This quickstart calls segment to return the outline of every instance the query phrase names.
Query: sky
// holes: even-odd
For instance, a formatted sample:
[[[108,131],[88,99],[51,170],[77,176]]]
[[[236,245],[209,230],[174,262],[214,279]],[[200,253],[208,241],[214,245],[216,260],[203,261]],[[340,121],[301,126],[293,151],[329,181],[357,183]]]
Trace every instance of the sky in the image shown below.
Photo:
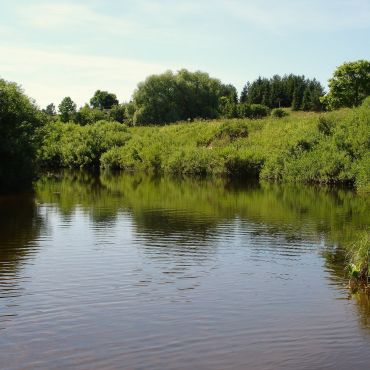
[[[58,105],[64,96],[69,96],[80,106],[89,101],[97,89],[115,93],[120,101],[128,101],[139,82],[144,80],[148,75],[160,73],[170,69],[174,71],[184,68],[204,71],[226,83],[232,83],[240,91],[246,82],[254,80],[259,76],[268,77],[278,74],[294,73],[317,79],[325,85],[336,67],[346,61],[370,58],[370,0],[187,0],[92,0],[88,1],[0,0],[0,78],[20,84],[26,93],[42,108],[51,102]]]

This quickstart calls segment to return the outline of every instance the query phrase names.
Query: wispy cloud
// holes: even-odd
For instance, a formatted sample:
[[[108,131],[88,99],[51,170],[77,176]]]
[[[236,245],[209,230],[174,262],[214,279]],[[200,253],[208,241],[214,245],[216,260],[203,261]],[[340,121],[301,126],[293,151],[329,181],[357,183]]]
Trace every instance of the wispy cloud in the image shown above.
[[[175,42],[180,38],[184,40],[192,40],[196,37],[206,43],[207,35],[199,34],[193,27],[182,21],[183,17],[191,14],[195,15],[199,14],[200,7],[191,0],[187,3],[177,4],[172,1],[154,1],[140,0],[132,1],[128,0],[125,7],[119,5],[115,13],[108,13],[105,8],[110,9],[95,2],[95,7],[91,4],[77,4],[67,1],[57,1],[51,2],[39,1],[16,7],[16,15],[23,27],[27,27],[31,30],[37,30],[46,31],[61,36],[74,34],[78,37],[84,36],[87,42],[98,40],[102,42],[107,38],[116,37],[121,37],[121,44],[129,39],[147,42]],[[209,6],[204,3],[200,14],[205,14]]]
[[[108,33],[129,34],[137,31],[137,24],[131,22],[126,18],[118,14],[117,16],[110,16],[94,10],[90,6],[66,2],[43,2],[41,3],[31,3],[25,6],[18,6],[17,11],[18,17],[29,25],[36,28],[53,30],[64,29],[67,31],[71,29],[76,30],[80,30],[84,29],[92,34],[102,31]]]
[[[313,31],[317,28],[321,29],[356,28],[369,27],[370,21],[370,3],[366,0],[345,0],[309,1],[305,0],[297,1],[283,0],[279,1],[267,0],[253,1],[231,0],[221,0],[223,10],[234,17],[265,28],[278,28],[282,29],[293,28],[297,30],[303,29],[305,30],[309,29]]]
[[[239,85],[261,73],[269,75],[297,70],[301,73],[305,71],[324,80],[330,76],[327,65],[334,66],[345,60],[368,57],[369,53],[365,47],[370,26],[370,0],[198,0],[111,0],[107,1],[95,0],[22,0],[15,2],[4,2],[0,16],[0,73],[3,78],[22,83],[27,93],[35,98],[41,106],[51,101],[57,103],[66,94],[70,95],[80,104],[86,102],[91,96],[95,89],[102,88],[113,91],[122,99],[128,99],[139,81],[143,80],[147,75],[181,67],[205,70],[215,76]],[[326,59],[325,63],[309,61],[312,53]]]
[[[129,99],[138,82],[144,80],[149,74],[160,73],[175,66],[143,62],[136,59],[104,57],[72,53],[65,53],[45,51],[4,45],[0,45],[0,70],[3,78],[12,79],[22,83],[26,81],[23,86],[26,92],[35,99],[42,106],[51,101],[56,102],[60,101],[67,92],[81,105],[89,100],[95,90],[99,88],[113,91],[123,100]]]

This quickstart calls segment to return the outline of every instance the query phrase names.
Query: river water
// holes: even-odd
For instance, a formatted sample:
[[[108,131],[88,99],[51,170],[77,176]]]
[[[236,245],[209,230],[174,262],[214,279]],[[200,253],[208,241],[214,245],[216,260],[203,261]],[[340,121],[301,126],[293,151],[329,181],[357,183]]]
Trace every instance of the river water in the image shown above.
[[[262,370],[370,369],[370,300],[365,294],[348,292],[343,269],[343,247],[354,241],[361,230],[368,230],[370,223],[370,198],[347,190],[285,185],[251,184],[214,180],[156,178],[144,175],[97,175],[66,172],[56,175],[43,176],[35,185],[35,193],[0,198],[0,369],[159,369],[231,369]]]

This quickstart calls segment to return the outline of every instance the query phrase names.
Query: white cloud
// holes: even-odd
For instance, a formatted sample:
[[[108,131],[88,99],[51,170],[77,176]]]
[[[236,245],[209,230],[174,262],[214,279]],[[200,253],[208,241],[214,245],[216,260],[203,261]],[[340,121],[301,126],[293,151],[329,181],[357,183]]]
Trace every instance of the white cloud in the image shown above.
[[[72,29],[76,31],[84,29],[90,33],[95,33],[103,30],[106,33],[129,34],[136,31],[138,26],[118,14],[114,17],[102,14],[84,5],[76,4],[65,2],[61,2],[28,4],[17,8],[17,14],[21,20],[27,22],[30,26],[42,29],[63,29],[67,31]]]
[[[148,75],[162,72],[170,68],[174,69],[174,66],[143,62],[135,59],[104,57],[89,55],[45,51],[4,45],[0,45],[0,70],[3,78],[22,84],[26,93],[35,99],[41,107],[51,102],[59,103],[64,96],[69,95],[80,105],[88,101],[96,89],[106,89],[115,93],[122,100],[128,100],[139,82],[145,79]]]
[[[234,20],[245,21],[246,25],[263,27],[267,30],[272,29],[305,29],[303,30],[350,28],[368,28],[370,23],[370,4],[368,0],[299,0],[295,1],[287,0],[276,1],[272,0],[191,0],[183,1],[163,0],[137,0],[125,2],[125,7],[131,11],[118,11],[113,15],[108,15],[90,5],[85,5],[62,1],[32,3],[17,7],[18,16],[29,25],[36,28],[56,30],[63,29],[84,30],[90,33],[96,34],[100,31],[122,35],[132,35],[136,37],[143,37],[172,36],[164,33],[170,29],[182,37],[183,18],[187,16],[196,19],[201,23],[193,26],[201,27],[203,23],[212,22],[212,16],[224,17],[225,22],[230,23]],[[191,32],[193,28],[189,27],[186,32]]]
[[[308,1],[304,0],[298,1],[282,0],[278,1],[268,0],[253,1],[231,0],[219,0],[224,12],[249,23],[263,27],[267,29],[274,29],[278,28],[282,29],[291,28],[309,30],[315,31],[317,28],[321,30],[344,28],[368,28],[370,23],[370,3],[366,0],[348,0]]]
[[[255,46],[254,35],[259,40],[270,33],[274,38],[277,32],[282,32],[287,41],[294,32],[304,31],[302,42],[310,41],[322,31],[353,29],[370,28],[370,2],[366,0],[279,0],[177,0],[132,0],[105,2],[100,0],[80,1],[63,0],[59,1],[33,0],[20,6],[10,2],[0,25],[0,72],[3,78],[22,83],[27,93],[43,106],[50,102],[58,103],[67,93],[79,104],[87,102],[97,88],[106,89],[116,93],[121,100],[129,98],[137,84],[150,74],[178,68],[201,69],[228,82],[233,80],[239,86],[246,79],[276,68],[285,71],[285,52],[280,53],[280,66],[275,66],[274,60]],[[300,59],[292,45],[286,43],[286,49],[294,67]],[[332,38],[331,53],[336,42],[337,33],[324,32],[325,39]],[[316,41],[321,48],[325,47],[323,39]],[[109,56],[113,54],[130,56],[126,58]],[[148,60],[166,60],[160,63],[153,63]],[[266,50],[271,41],[267,39]],[[263,59],[270,60],[262,65]],[[36,47],[22,47],[31,44]],[[250,51],[248,58],[245,49]],[[80,50],[89,50],[90,54]]]

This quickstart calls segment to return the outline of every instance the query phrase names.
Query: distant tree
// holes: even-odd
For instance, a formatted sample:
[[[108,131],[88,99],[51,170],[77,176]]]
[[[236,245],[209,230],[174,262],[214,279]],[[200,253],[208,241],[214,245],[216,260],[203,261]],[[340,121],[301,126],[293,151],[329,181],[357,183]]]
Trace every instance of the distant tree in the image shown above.
[[[185,69],[181,69],[178,73],[174,75],[175,83],[176,109],[180,116],[180,119],[193,119],[198,117],[203,118],[217,118],[219,115],[219,98],[222,96],[228,96],[233,99],[237,99],[236,90],[232,85],[224,85],[218,79],[212,78],[206,73],[198,71],[196,72],[191,72]]]
[[[56,109],[54,104],[52,103],[48,105],[47,105],[45,109],[43,109],[43,112],[47,114],[48,115],[52,116],[56,115]]]
[[[109,117],[114,121],[116,121],[122,123],[127,119],[126,106],[126,104],[116,104],[118,105],[113,105],[109,112]]]
[[[76,112],[76,105],[70,97],[65,97],[59,105],[58,108],[60,113],[60,117],[62,122],[67,122],[71,120],[73,120],[72,119]]]
[[[238,102],[238,93],[236,88],[232,84],[222,85],[222,90],[221,92],[222,96],[229,98],[234,104],[237,104]]]
[[[292,108],[294,110],[298,110],[301,108],[302,102],[302,98],[304,98],[299,95],[301,95],[298,89],[297,89],[293,91]]]
[[[285,117],[289,115],[290,114],[283,109],[281,108],[274,108],[271,112],[271,116],[275,117],[276,118],[281,118]]]
[[[82,125],[92,124],[97,122],[101,120],[106,120],[108,116],[107,115],[106,113],[96,108],[92,108],[87,104],[84,105],[86,106],[81,107],[78,112],[74,115],[74,121],[79,124]]]
[[[119,103],[115,94],[105,91],[97,90],[94,95],[90,100],[90,105],[94,108],[101,109],[111,109],[114,105],[118,105],[118,103]]]
[[[322,100],[323,104],[330,109],[336,109],[342,107],[351,107],[360,105],[365,98],[370,95],[370,61],[366,60],[357,60],[359,61],[345,63],[338,67],[335,71],[332,78],[329,81],[329,92]]]
[[[314,79],[313,80],[307,79],[303,76],[290,74],[282,77],[275,75],[269,79],[260,77],[251,83],[247,83],[243,89],[240,99],[240,103],[255,104],[260,104],[270,107],[268,108],[291,107],[296,110],[302,109],[303,97],[307,87],[306,100],[306,106],[311,108],[309,110],[321,110],[321,104],[319,99],[323,94],[323,89],[319,82]]]
[[[298,110],[302,108],[302,104],[304,91],[307,84],[307,81],[306,81],[304,76],[294,76],[293,85],[293,95],[292,104],[291,106],[293,110]]]
[[[282,78],[278,75],[274,75],[270,81],[270,102],[269,107],[271,108],[275,107],[279,107],[282,105],[283,101],[283,89]]]
[[[138,87],[133,96],[133,100],[135,108],[135,112],[133,118],[134,124],[158,124],[177,121],[181,119],[181,113],[179,108],[177,105],[178,95],[175,77],[171,71],[168,71],[160,75],[154,75],[150,76],[143,82],[139,83]],[[188,99],[184,92],[183,97],[184,105],[188,105],[186,99]]]
[[[128,103],[125,103],[125,111],[126,119],[127,119],[126,123],[130,125],[133,125],[134,122],[133,122],[135,111],[135,105],[132,100]]]
[[[237,113],[238,117],[243,118],[257,119],[265,117],[269,114],[269,108],[266,106],[259,104],[255,104],[239,103],[237,107]]]
[[[240,97],[240,103],[247,103],[249,90],[250,88],[250,84],[248,81],[244,87],[243,87]]]
[[[302,102],[301,109],[307,111],[321,111],[322,109],[322,105],[320,101],[320,97],[322,97],[324,93],[324,91],[320,83],[314,79],[308,83],[304,91]]]
[[[236,89],[230,85],[224,85],[218,80],[210,77],[207,73],[199,72],[190,72],[183,69],[175,73],[168,71],[160,75],[149,76],[144,82],[140,83],[133,96],[133,101],[134,111],[133,120],[134,124],[161,124],[200,117],[201,118],[217,118],[220,114],[219,110],[220,98],[227,95],[232,100],[237,100]]]
[[[311,93],[309,88],[307,87],[306,87],[303,95],[301,109],[305,111],[307,111],[311,110]]]
[[[219,109],[219,110],[221,117],[228,118],[233,118],[237,117],[237,105],[233,97],[223,96],[220,98]]]
[[[44,117],[34,104],[23,92],[17,84],[0,79],[0,180],[0,191],[14,190],[31,182],[34,173],[35,163],[35,154],[39,144],[39,137],[38,133],[39,129],[44,123]]]
[[[245,102],[251,104],[263,104],[265,105],[269,103],[270,97],[270,83],[268,79],[260,77],[258,77],[258,79],[251,83],[248,89],[248,92],[247,97]]]

